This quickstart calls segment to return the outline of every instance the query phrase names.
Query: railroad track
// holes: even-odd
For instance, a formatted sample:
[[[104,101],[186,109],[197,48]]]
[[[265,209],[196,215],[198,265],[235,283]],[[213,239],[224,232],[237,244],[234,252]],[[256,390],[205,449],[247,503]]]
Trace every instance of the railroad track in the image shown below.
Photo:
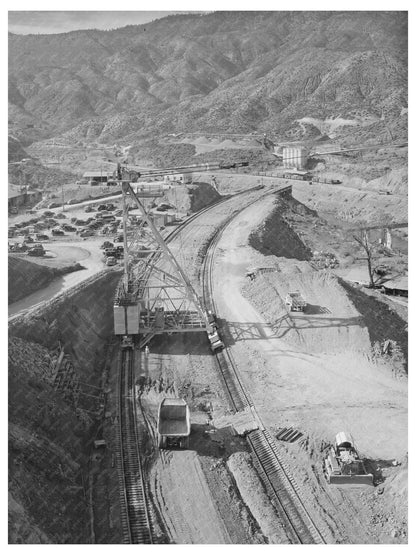
[[[135,395],[134,349],[120,349],[119,359],[118,386],[118,424],[117,435],[118,451],[117,456],[121,509],[121,519],[123,535],[123,543],[134,544],[152,544],[152,530],[147,502],[146,490],[140,456],[140,439],[137,429],[137,421]]]
[[[118,365],[117,404],[118,423],[117,432],[117,465],[118,469],[123,543],[130,544],[153,544],[150,514],[151,514],[146,494],[146,489],[140,455],[141,447],[141,440],[137,428],[137,406],[135,398],[134,349],[120,349]],[[165,237],[165,242],[170,242],[187,226],[202,214],[230,199],[229,196],[208,207],[201,210],[190,217]],[[246,194],[251,191],[245,191],[234,196]]]
[[[326,542],[323,536],[308,512],[302,500],[298,487],[282,459],[277,445],[270,434],[263,426],[250,397],[243,384],[230,350],[225,346],[222,352],[215,355],[219,371],[232,409],[236,412],[244,411],[249,408],[253,413],[253,417],[259,424],[259,428],[247,434],[246,438],[262,480],[275,504],[284,523],[286,531],[291,542],[299,544],[322,544]],[[207,251],[202,272],[203,280],[203,297],[206,308],[217,313],[215,300],[213,296],[213,275],[215,250],[227,226],[238,214],[234,214],[225,221],[212,238]],[[240,212],[258,200],[257,199],[243,207]]]

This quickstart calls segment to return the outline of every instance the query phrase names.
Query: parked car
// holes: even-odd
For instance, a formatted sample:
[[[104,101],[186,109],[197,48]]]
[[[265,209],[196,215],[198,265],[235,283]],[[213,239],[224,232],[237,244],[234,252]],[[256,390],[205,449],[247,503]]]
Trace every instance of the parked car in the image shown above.
[[[94,235],[94,232],[92,230],[86,229],[80,233],[80,237],[89,237]]]
[[[114,211],[115,209],[115,208],[114,204],[110,203],[106,205],[106,210],[109,211]]]
[[[114,215],[110,214],[104,214],[101,219],[106,222],[108,222],[115,221],[116,219]],[[100,213],[103,214],[103,213],[104,212]]]
[[[88,205],[85,209],[85,212],[88,213],[95,211],[95,209],[92,205]]]
[[[117,264],[117,261],[115,257],[113,256],[108,256],[106,261],[106,265],[109,266],[113,266]]]
[[[73,222],[74,224],[74,225],[78,226],[82,226],[87,225],[87,221],[85,220],[75,218]]]
[[[61,236],[65,235],[64,231],[60,229],[52,229],[52,235],[57,236]]]
[[[61,212],[62,213],[58,213],[56,216],[57,219],[66,219],[67,217],[66,215]]]
[[[46,210],[43,214],[46,217],[51,217],[55,216],[55,212]]]
[[[124,240],[124,236],[122,235],[117,236],[114,241],[117,242],[123,242]]]
[[[50,237],[46,234],[36,234],[36,239],[39,241],[44,240],[48,240],[49,238]]]
[[[67,204],[70,205],[78,204],[80,201],[77,199],[71,199],[67,201]]]
[[[60,205],[60,203],[55,202],[51,202],[53,203],[48,204],[48,208],[50,209],[54,208],[58,208]]]
[[[63,231],[69,232],[73,232],[77,231],[76,227],[72,226],[68,224],[63,224],[61,227]]]
[[[102,245],[100,247],[101,249],[105,249],[112,248],[114,247],[113,243],[109,241],[104,241]]]
[[[34,239],[29,235],[25,238],[25,242],[28,243],[33,243],[34,241]]]
[[[107,210],[107,205],[105,204],[100,204],[97,209],[98,211]]]
[[[49,218],[45,220],[45,223],[49,226],[53,226],[58,224],[58,221],[52,218]]]
[[[44,256],[45,252],[45,251],[41,245],[36,245],[28,250],[28,256]]]

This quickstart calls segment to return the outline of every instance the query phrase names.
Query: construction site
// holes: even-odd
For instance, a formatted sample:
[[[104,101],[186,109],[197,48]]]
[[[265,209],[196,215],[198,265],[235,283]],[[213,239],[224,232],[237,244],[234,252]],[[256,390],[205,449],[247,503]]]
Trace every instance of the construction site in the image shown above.
[[[45,186],[30,206],[16,203],[9,210],[9,338],[9,544],[408,544],[408,243],[407,140],[381,135],[378,140],[347,145],[331,139],[312,142],[275,139],[270,133],[216,131],[178,131],[157,135],[158,144],[181,149],[193,145],[210,160],[152,166],[133,152],[128,142],[83,144],[63,138],[38,140],[25,147],[31,158],[44,167],[54,164],[64,171],[75,163],[79,180]],[[388,159],[391,169],[379,175],[359,177],[362,172],[385,165]],[[223,153],[236,150],[239,156],[229,161]],[[244,157],[244,147],[262,158]]]

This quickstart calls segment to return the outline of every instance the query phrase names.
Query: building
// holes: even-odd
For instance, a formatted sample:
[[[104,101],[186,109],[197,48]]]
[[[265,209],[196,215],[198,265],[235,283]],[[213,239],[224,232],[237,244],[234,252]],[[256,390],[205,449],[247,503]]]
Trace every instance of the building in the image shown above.
[[[29,190],[25,187],[21,187],[9,184],[8,197],[8,207],[9,213],[13,209],[18,209],[23,206],[28,207],[33,206],[42,200],[42,191],[38,190]]]
[[[182,174],[169,174],[164,176],[164,181],[167,182],[176,182],[185,184],[186,183],[190,183],[194,180],[193,179],[192,173],[186,173]]]
[[[390,295],[408,297],[408,276],[402,276],[383,282],[382,287],[382,291],[384,290],[385,293]]]
[[[290,168],[301,169],[306,167],[308,158],[307,153],[308,152],[306,148],[302,146],[295,146],[291,147],[285,146],[282,153],[283,157],[283,166],[286,168]]]
[[[87,182],[89,182],[93,181],[99,183],[107,183],[108,181],[113,179],[112,177],[112,173],[111,173],[106,170],[96,170],[94,171],[88,171],[83,174],[83,180]]]

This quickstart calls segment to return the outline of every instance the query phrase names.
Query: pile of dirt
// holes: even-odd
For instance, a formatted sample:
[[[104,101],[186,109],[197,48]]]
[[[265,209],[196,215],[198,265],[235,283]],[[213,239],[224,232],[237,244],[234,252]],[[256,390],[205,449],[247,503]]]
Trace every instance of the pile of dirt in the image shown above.
[[[276,544],[283,544],[288,543],[288,539],[277,513],[270,500],[259,477],[252,464],[251,457],[248,453],[235,453],[227,460],[227,466],[233,475],[236,485],[243,500],[258,524],[261,531],[267,539],[267,543]]]
[[[330,353],[342,350],[368,351],[370,347],[365,331],[363,319],[345,293],[332,273],[325,271],[315,271],[307,263],[283,262],[278,263],[279,272],[260,274],[245,284],[242,290],[243,294],[272,326],[275,337],[284,339],[291,344],[313,353]],[[287,292],[299,291],[307,303],[304,312],[291,312],[284,302]],[[326,333],[322,333],[324,327]]]
[[[56,278],[64,274],[79,270],[83,268],[79,263],[69,265],[63,268],[52,268],[21,258],[17,256],[9,255],[8,272],[8,282],[9,286],[8,293],[8,303],[10,304],[15,302],[40,289],[44,288]]]

